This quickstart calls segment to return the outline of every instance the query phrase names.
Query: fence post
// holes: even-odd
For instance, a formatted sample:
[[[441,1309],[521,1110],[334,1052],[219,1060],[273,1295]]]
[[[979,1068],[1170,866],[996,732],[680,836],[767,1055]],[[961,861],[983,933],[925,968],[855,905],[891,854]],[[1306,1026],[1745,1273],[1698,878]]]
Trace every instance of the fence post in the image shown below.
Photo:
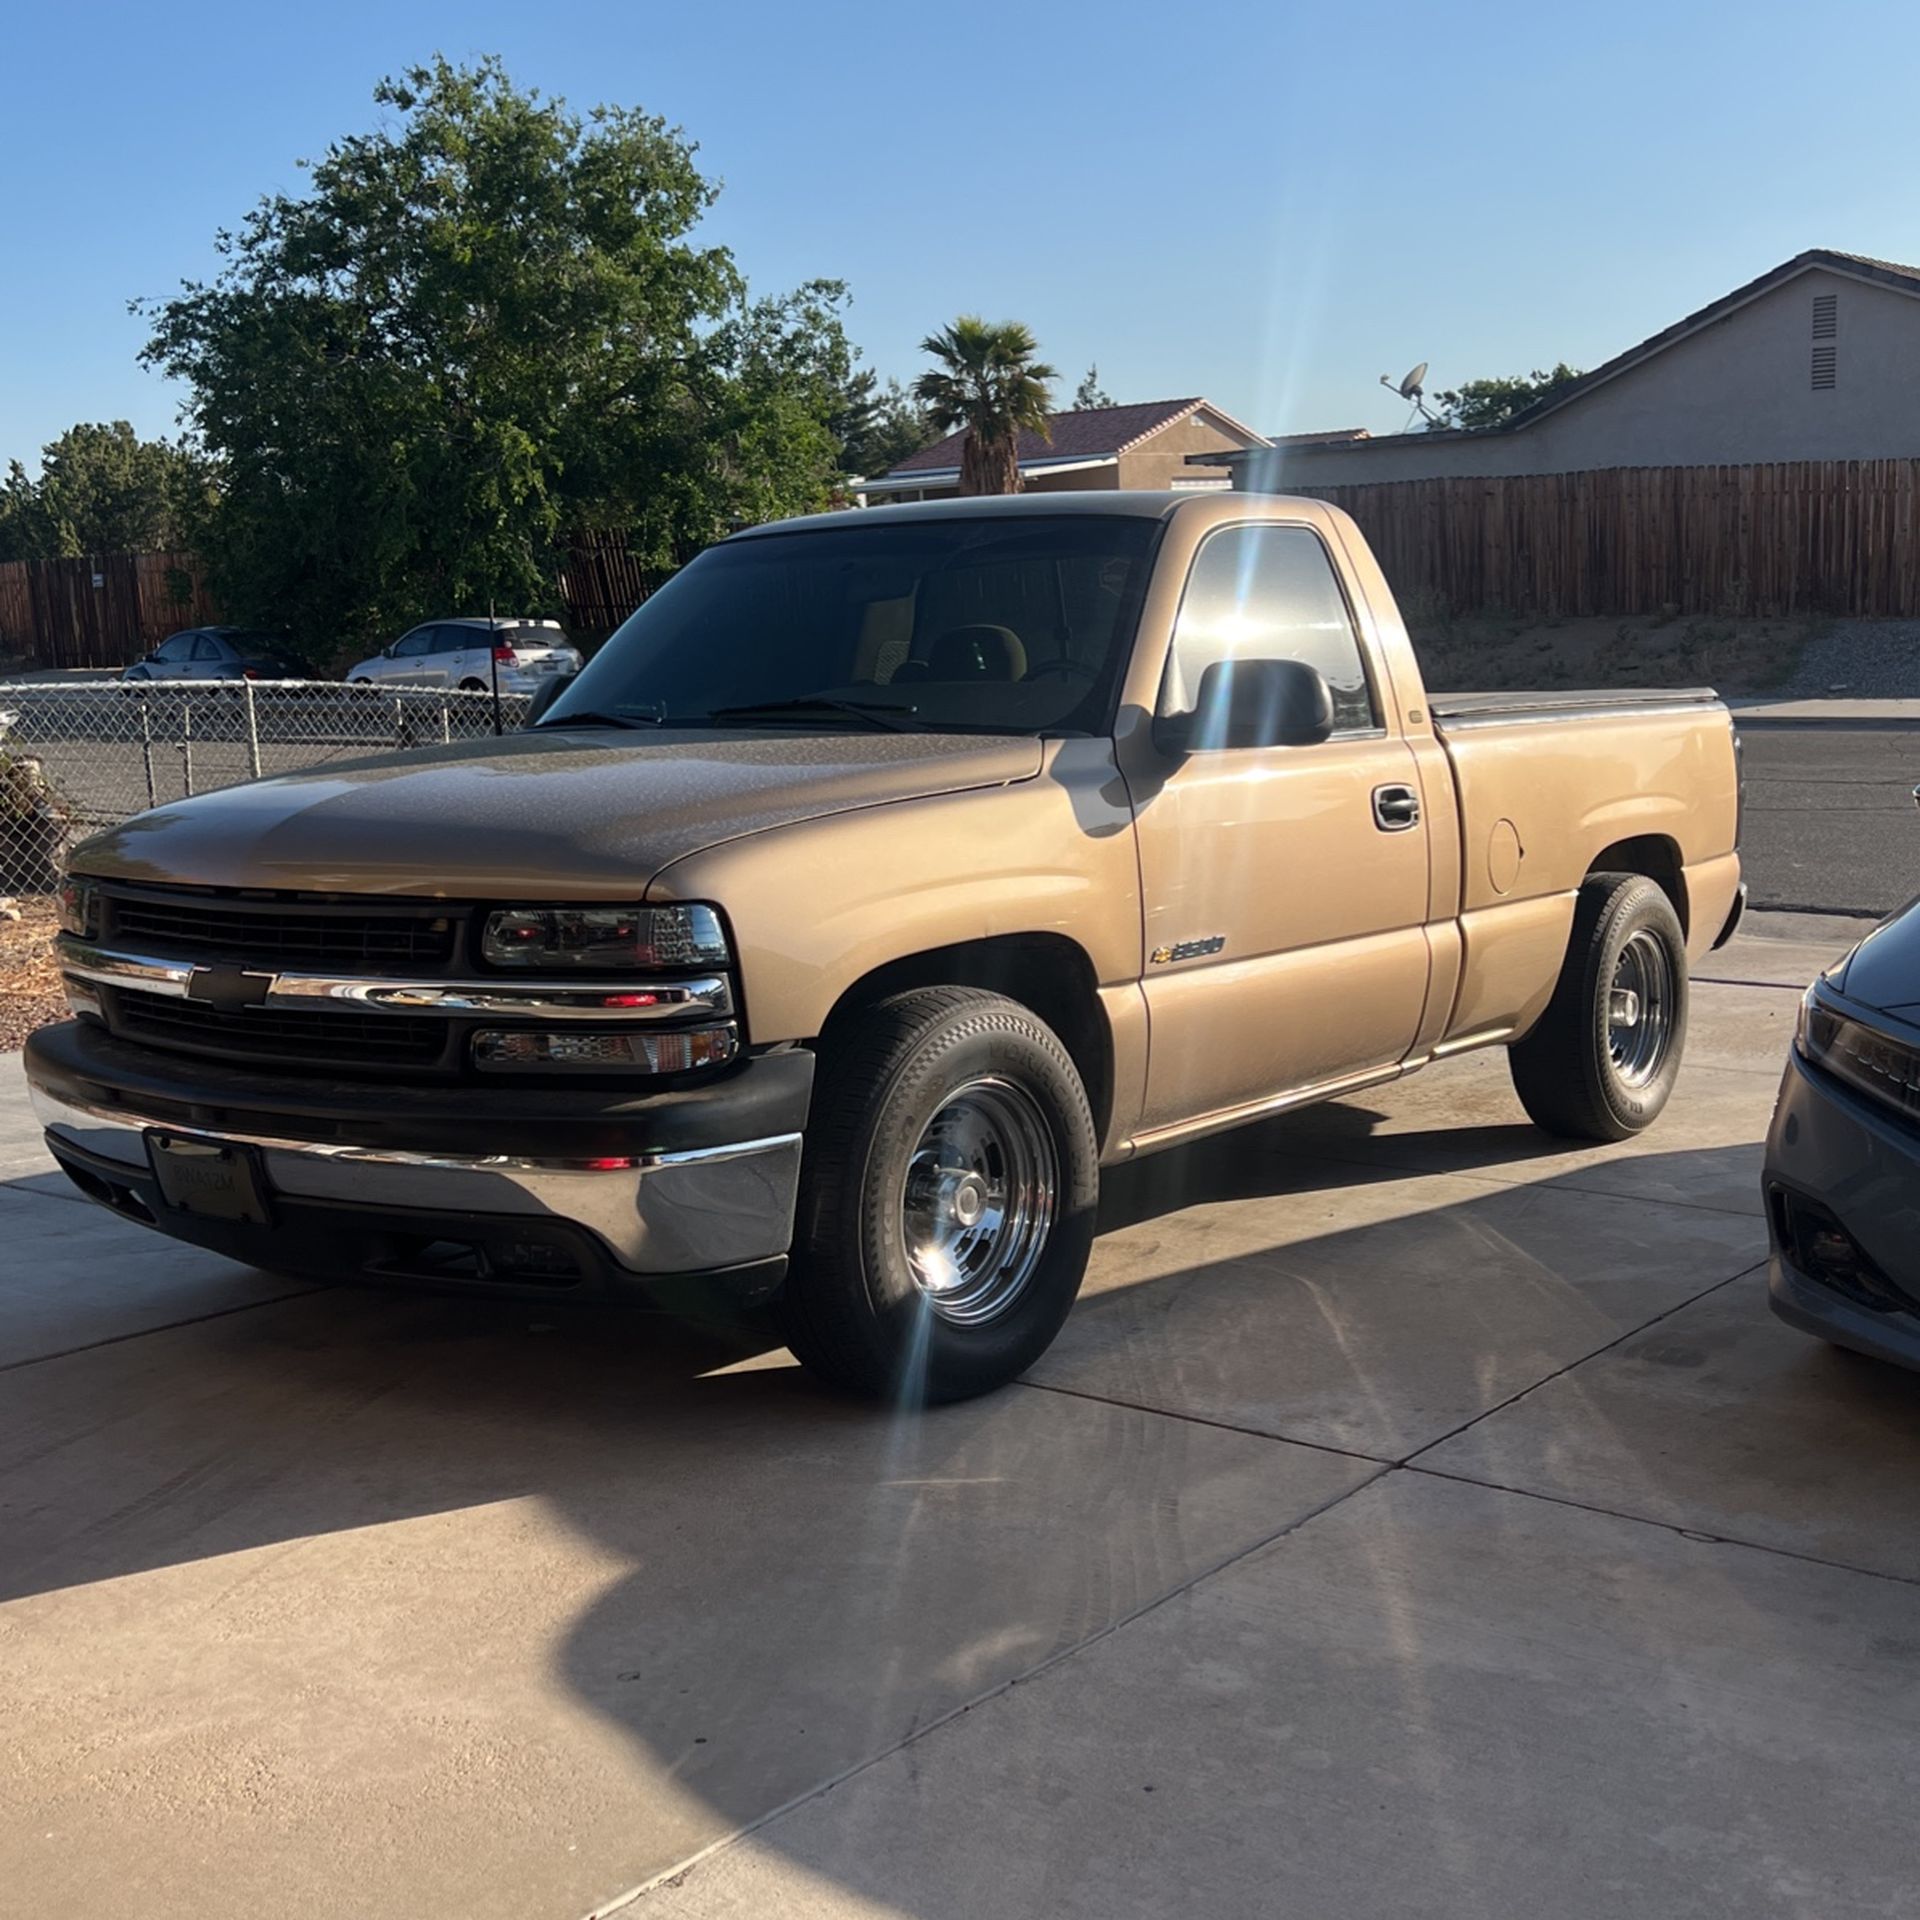
[[[443,691],[442,700],[442,738],[443,744],[451,744],[450,711],[450,697]]]
[[[249,774],[251,779],[259,779],[262,771],[257,722],[256,696],[254,683],[250,680],[243,680]]]
[[[182,707],[181,742],[184,793],[187,798],[193,797],[194,791],[192,744],[191,698],[183,698]]]
[[[408,744],[404,736],[405,722],[404,700],[400,694],[396,693],[393,698],[394,730],[394,744],[396,748],[402,748]]]
[[[139,692],[142,733],[142,754],[148,807],[152,808],[158,803],[154,775],[150,696],[144,683]]]

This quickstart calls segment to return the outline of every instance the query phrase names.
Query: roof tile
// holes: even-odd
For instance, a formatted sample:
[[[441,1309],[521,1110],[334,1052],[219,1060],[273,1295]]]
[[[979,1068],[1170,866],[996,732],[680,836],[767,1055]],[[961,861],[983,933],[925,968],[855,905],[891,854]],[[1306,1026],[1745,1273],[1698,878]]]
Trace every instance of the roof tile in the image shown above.
[[[1016,457],[1020,462],[1096,458],[1117,455],[1205,404],[1200,396],[1161,401],[1050,414],[1051,439],[1045,439],[1030,430],[1020,433]],[[890,469],[889,476],[957,470],[960,465],[964,429],[913,455]]]

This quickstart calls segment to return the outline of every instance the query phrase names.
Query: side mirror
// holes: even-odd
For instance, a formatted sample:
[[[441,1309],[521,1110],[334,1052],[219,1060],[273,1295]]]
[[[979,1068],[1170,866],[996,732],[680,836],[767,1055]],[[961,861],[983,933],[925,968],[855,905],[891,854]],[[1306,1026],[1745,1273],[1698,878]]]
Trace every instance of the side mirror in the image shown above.
[[[389,644],[380,650],[380,657],[384,659],[392,659],[395,655],[395,644]]]
[[[557,673],[543,677],[531,697],[522,724],[523,729],[533,727],[570,686],[577,675],[572,673]]]
[[[1320,671],[1301,661],[1284,659],[1217,660],[1203,673],[1193,713],[1157,723],[1161,744],[1180,752],[1234,748],[1311,745],[1325,741],[1334,729],[1333,695]]]

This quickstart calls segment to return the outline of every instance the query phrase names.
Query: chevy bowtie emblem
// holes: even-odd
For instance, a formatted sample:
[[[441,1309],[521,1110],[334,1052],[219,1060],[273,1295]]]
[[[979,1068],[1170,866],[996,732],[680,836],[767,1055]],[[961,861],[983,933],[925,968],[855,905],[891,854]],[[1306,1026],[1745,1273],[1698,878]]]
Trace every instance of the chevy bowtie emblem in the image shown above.
[[[264,1004],[274,984],[274,976],[266,973],[250,972],[234,963],[192,968],[187,985],[187,997],[222,1012],[234,1012]]]

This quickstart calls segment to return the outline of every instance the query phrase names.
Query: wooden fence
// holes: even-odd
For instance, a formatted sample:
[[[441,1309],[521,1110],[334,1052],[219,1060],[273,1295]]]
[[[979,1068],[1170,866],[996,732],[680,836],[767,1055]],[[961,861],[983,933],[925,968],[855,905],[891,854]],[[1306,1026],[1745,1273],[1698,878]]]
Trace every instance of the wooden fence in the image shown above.
[[[1647,615],[1670,605],[1693,615],[1920,615],[1920,460],[1879,460],[1708,467],[1630,468],[1553,475],[1442,478],[1298,489],[1347,509],[1366,533],[1395,592],[1406,601],[1463,613],[1488,607],[1557,615]]]
[[[568,630],[578,637],[602,636],[616,627],[661,584],[666,576],[641,565],[630,553],[626,536],[616,533],[585,533],[574,536],[559,579]]]
[[[206,585],[199,560],[191,554],[165,553],[0,563],[0,659],[10,655],[32,660],[39,668],[116,667],[138,659],[177,629],[218,621],[220,612]],[[578,637],[597,639],[619,625],[665,577],[635,562],[621,534],[586,534],[576,539],[561,570],[560,583],[567,627]]]
[[[0,563],[0,653],[31,658],[43,668],[113,667],[139,658],[176,629],[208,622],[216,617],[195,556],[178,552]]]

